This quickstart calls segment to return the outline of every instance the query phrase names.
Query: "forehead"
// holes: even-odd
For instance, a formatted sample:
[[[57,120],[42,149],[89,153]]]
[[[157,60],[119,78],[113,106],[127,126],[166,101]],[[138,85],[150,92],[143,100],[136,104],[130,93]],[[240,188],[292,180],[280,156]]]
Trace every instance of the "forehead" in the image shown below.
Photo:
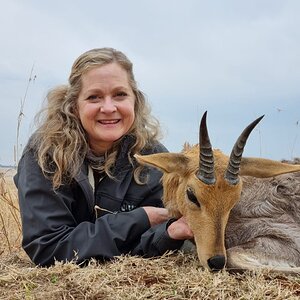
[[[82,74],[82,82],[83,86],[87,84],[94,83],[101,83],[116,82],[124,84],[129,84],[129,79],[127,71],[119,64],[114,62],[115,63],[111,63],[92,67]]]
[[[239,200],[242,188],[241,180],[237,185],[231,185],[227,183],[223,176],[217,176],[216,184],[212,185],[206,185],[199,180],[196,176],[192,176],[194,177],[188,182],[188,186],[192,187],[196,196],[197,196],[199,202],[207,208],[211,213],[224,212],[229,211],[235,204]]]

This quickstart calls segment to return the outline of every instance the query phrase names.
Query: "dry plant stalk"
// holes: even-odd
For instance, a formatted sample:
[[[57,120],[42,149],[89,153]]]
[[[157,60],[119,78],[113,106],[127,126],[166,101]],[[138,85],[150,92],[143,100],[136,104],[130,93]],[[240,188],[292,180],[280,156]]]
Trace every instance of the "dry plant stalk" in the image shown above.
[[[29,87],[31,83],[35,81],[36,77],[36,75],[32,78],[34,67],[34,63],[31,69],[30,74],[26,88],[25,93],[22,99],[21,98],[20,110],[18,116],[17,130],[16,137],[16,144],[14,153],[15,155],[15,166],[17,166],[19,161],[20,151],[19,152],[20,142],[19,140],[20,136],[20,131],[22,119],[24,115],[24,107],[28,92]]]

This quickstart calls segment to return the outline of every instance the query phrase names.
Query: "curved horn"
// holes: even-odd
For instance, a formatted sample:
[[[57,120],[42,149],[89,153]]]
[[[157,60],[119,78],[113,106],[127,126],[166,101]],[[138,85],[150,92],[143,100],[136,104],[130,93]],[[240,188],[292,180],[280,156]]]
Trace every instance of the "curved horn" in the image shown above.
[[[245,145],[250,134],[254,128],[260,121],[264,116],[264,115],[258,118],[246,127],[237,140],[232,150],[227,168],[225,172],[225,178],[230,184],[234,185],[238,183],[239,181],[239,176],[238,178],[239,173],[241,160]]]
[[[206,122],[207,111],[203,114],[200,125],[199,140],[199,170],[197,174],[197,176],[203,183],[208,184],[214,184],[215,182],[214,167],[214,160],[213,153],[210,141],[208,134]]]

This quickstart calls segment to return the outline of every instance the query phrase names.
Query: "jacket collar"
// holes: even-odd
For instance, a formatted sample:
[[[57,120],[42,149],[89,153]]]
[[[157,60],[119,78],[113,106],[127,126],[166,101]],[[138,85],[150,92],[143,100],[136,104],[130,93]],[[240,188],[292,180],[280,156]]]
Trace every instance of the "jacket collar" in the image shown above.
[[[115,165],[112,171],[113,176],[118,180],[122,179],[128,172],[129,169],[132,169],[132,166],[129,161],[128,157],[128,153],[130,149],[134,144],[136,140],[136,137],[132,135],[125,135],[122,139],[120,143]],[[88,177],[88,161],[85,159],[82,165],[79,173],[75,176],[75,180],[79,183],[88,196],[94,198],[92,187],[89,182]]]

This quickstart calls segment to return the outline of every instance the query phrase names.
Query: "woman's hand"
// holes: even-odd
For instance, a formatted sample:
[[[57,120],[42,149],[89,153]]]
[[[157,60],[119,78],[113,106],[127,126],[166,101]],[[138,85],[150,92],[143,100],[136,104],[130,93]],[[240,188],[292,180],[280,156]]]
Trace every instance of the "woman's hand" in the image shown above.
[[[179,240],[192,239],[194,236],[186,221],[184,217],[182,217],[170,224],[168,228],[167,229],[168,235],[173,239]],[[147,207],[143,207],[148,217],[150,224],[151,227],[164,222],[170,219],[170,217],[167,210],[168,209],[149,206]]]
[[[184,217],[182,217],[180,218],[172,223],[171,223],[167,229],[167,231],[170,237],[173,239],[179,240],[192,239],[194,236],[186,221]]]
[[[143,207],[148,217],[151,227],[162,223],[166,221],[170,218],[168,214],[168,210],[164,208],[163,208],[148,206]]]

